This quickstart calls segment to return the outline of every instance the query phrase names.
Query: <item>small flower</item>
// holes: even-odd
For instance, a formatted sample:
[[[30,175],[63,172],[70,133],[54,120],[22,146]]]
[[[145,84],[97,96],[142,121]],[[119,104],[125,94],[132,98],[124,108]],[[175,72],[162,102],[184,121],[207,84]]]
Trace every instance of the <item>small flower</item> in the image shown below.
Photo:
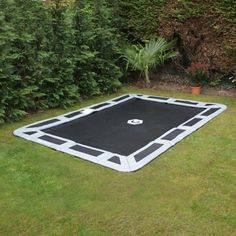
[[[191,63],[191,65],[187,68],[186,72],[193,76],[194,76],[198,73],[200,72],[205,74],[208,75],[209,71],[209,66],[208,64],[196,63]]]
[[[190,78],[193,85],[200,86],[204,85],[206,82],[207,77],[208,79],[209,73],[209,66],[208,64],[198,63],[191,63],[191,64],[186,70]]]

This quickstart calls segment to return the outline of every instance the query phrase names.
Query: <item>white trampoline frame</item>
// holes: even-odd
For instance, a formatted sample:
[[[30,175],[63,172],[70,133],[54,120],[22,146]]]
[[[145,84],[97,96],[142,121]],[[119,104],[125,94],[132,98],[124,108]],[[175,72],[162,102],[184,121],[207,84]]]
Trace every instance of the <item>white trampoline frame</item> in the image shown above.
[[[107,101],[89,106],[75,111],[71,112],[52,118],[34,123],[18,129],[14,131],[14,135],[43,145],[62,152],[108,167],[118,171],[127,172],[136,171],[154,159],[187,136],[201,127],[209,121],[227,109],[226,105],[214,103],[207,103],[196,101],[171,98],[154,96],[153,95],[131,94],[126,94]],[[200,108],[205,108],[205,110],[183,123],[167,132],[133,153],[127,156],[121,155],[75,142],[71,140],[49,134],[42,131],[42,130],[56,126],[88,115],[96,111],[96,112],[116,105],[134,98],[138,98],[143,100],[185,106]],[[191,126],[187,125],[190,121],[194,122],[194,118],[197,122]],[[42,139],[46,137],[52,140],[50,141]],[[169,138],[172,134],[176,137]],[[174,132],[178,132],[176,136],[175,136]]]

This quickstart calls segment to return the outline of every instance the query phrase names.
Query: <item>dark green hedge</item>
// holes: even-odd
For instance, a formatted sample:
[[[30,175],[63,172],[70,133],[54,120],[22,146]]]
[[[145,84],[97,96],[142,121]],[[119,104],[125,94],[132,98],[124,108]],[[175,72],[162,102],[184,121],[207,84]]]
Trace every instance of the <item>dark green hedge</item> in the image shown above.
[[[123,32],[124,37],[127,37],[129,41],[143,41],[147,40],[156,35],[156,32],[158,28],[158,15],[160,15],[160,10],[163,5],[168,1],[166,0],[130,0],[114,1],[110,0],[110,4],[113,6],[113,10],[116,18],[118,22],[117,26],[121,32]],[[113,3],[116,2],[116,4]],[[166,10],[169,11],[169,9]]]
[[[112,24],[110,10],[103,1],[100,1],[100,6],[94,5],[93,1],[90,2],[81,0],[76,1],[75,5],[68,7],[62,6],[61,0],[54,0],[50,6],[45,7],[41,1],[31,0],[1,0],[0,5],[0,123],[12,120],[18,120],[28,112],[54,107],[65,107],[78,100],[80,96],[90,96],[95,94],[108,93],[112,92],[118,89],[120,85],[119,79],[121,76],[120,68],[116,66],[118,42],[118,36]]]
[[[160,23],[164,21],[168,23],[174,19],[185,21],[192,17],[200,17],[205,14],[210,16],[213,13],[217,12],[221,14],[221,16],[235,24],[236,22],[236,0],[216,0],[211,2],[202,0],[188,0],[190,1],[183,0],[179,1],[165,0],[123,0],[119,1],[115,0],[107,0],[113,8],[113,13],[117,22],[117,26],[123,34],[123,36],[128,38],[131,41],[144,41],[156,35]]]

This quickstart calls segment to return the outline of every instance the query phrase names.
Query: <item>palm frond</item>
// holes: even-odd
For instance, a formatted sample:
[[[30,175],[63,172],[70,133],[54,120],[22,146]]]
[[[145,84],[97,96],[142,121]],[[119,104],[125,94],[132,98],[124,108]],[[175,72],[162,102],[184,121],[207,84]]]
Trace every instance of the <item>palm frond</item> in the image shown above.
[[[147,73],[147,69],[149,73],[149,70],[154,68],[159,65],[163,64],[166,60],[173,58],[177,55],[177,53],[172,51],[173,48],[175,44],[175,40],[173,40],[169,42],[165,39],[163,37],[159,37],[159,38],[155,40],[153,39],[146,43],[144,46],[140,45],[133,45],[126,48],[124,52],[124,57],[127,63],[126,68],[127,70],[129,66],[130,67],[134,70],[138,70],[142,73]]]

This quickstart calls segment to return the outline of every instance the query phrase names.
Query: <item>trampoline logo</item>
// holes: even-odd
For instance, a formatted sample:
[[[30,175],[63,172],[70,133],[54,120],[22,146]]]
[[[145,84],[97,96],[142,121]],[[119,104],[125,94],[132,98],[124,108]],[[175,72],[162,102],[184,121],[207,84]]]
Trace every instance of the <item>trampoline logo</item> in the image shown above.
[[[143,123],[143,120],[137,119],[130,119],[132,120],[128,120],[127,123],[131,125],[139,125]]]

